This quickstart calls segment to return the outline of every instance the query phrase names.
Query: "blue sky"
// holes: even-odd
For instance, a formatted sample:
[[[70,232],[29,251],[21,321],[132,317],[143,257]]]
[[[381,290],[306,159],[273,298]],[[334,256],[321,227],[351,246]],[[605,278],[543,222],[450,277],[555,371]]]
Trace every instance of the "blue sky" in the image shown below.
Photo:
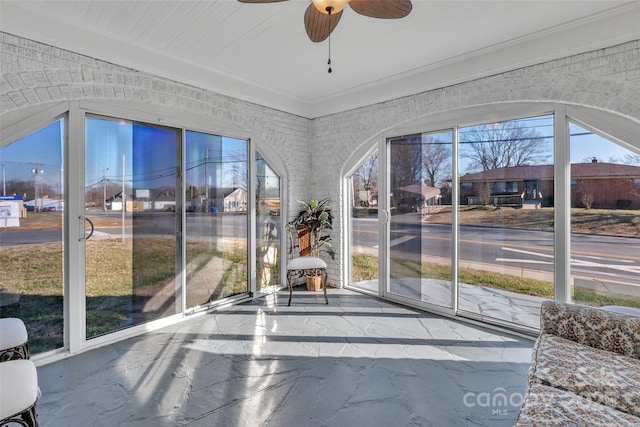
[[[616,163],[624,160],[625,154],[630,153],[630,151],[623,147],[606,139],[592,133],[572,123],[570,129],[570,134],[578,136],[571,136],[570,155],[570,163],[580,163],[588,159],[595,157],[602,162],[609,162]],[[589,133],[588,135],[580,135],[578,134]]]
[[[62,182],[63,167],[62,160],[64,133],[64,120],[61,119],[11,144],[5,145],[0,148],[0,163],[4,166],[6,179],[34,180],[32,169],[37,167],[44,172],[38,176],[42,182],[54,188],[62,188]]]

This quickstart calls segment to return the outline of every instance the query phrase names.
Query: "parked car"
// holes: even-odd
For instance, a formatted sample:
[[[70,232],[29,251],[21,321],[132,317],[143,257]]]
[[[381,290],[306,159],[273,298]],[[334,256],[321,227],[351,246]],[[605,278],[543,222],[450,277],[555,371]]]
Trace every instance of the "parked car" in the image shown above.
[[[409,197],[401,199],[398,203],[397,208],[398,212],[402,213],[415,212],[419,212],[420,210],[421,199],[418,197]]]

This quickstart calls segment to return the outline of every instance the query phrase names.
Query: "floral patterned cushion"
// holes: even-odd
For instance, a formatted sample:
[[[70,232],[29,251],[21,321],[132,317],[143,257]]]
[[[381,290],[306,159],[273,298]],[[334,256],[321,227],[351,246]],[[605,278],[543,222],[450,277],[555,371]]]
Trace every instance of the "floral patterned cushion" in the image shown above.
[[[555,335],[599,349],[618,353],[623,355],[640,359],[640,318],[615,313],[592,307],[573,304],[568,304],[551,301],[543,301],[541,309],[541,332]]]
[[[640,417],[640,360],[615,353],[597,349],[561,337],[543,333],[535,344],[529,376],[529,381],[559,388],[563,390],[572,392],[583,397],[633,415]]]
[[[640,425],[640,418],[630,415],[562,390],[534,383],[529,385],[524,402],[515,425],[519,427],[530,426],[561,426],[565,427],[582,426],[630,427]]]

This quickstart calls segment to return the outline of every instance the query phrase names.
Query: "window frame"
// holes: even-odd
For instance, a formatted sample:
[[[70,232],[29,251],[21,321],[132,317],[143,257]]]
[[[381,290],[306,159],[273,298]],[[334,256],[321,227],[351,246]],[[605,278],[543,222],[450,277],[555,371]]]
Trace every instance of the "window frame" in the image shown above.
[[[640,131],[640,123],[616,113],[556,102],[516,102],[495,105],[480,105],[436,113],[391,127],[365,142],[348,160],[343,172],[352,172],[368,153],[377,148],[380,154],[380,182],[385,183],[388,179],[388,170],[386,164],[386,144],[388,139],[404,135],[435,132],[445,129],[454,129],[453,177],[452,184],[453,197],[452,204],[454,227],[451,244],[454,258],[454,280],[456,284],[459,261],[459,245],[458,236],[459,220],[457,216],[462,188],[458,171],[457,132],[459,128],[490,122],[501,121],[552,114],[554,126],[553,134],[554,184],[555,205],[554,214],[554,300],[570,302],[570,216],[571,212],[569,204],[571,191],[569,156],[569,121],[573,122],[604,136],[639,154],[640,147],[625,141],[635,141]],[[427,304],[416,304],[410,301],[401,301],[385,293],[387,274],[385,267],[386,249],[382,248],[381,253],[380,274],[378,295],[393,301],[449,316],[460,316],[457,304],[457,286],[453,286],[452,297],[454,301],[453,310],[444,310],[440,307]],[[384,204],[379,207],[381,211],[379,222],[379,244],[383,243],[388,231],[389,206]],[[511,324],[507,325],[492,321],[488,323],[534,335],[537,331]],[[346,221],[344,255],[350,257],[350,223]],[[346,267],[343,281],[348,287],[350,275]],[[348,185],[348,173],[342,173],[344,185]],[[345,265],[350,265],[351,259],[345,259]]]
[[[255,265],[255,203],[252,196],[255,185],[255,153],[259,152],[281,179],[281,206],[287,206],[286,168],[280,158],[268,144],[250,133],[219,119],[195,115],[188,111],[134,102],[76,100],[25,108],[2,115],[2,141],[15,141],[60,118],[65,118],[64,155],[64,191],[65,195],[64,238],[64,347],[32,356],[37,363],[49,363],[74,354],[112,343],[182,321],[188,317],[203,315],[212,309],[234,303],[251,297],[256,292]],[[84,213],[85,120],[86,116],[96,116],[130,121],[176,129],[181,135],[182,159],[184,159],[185,131],[190,130],[246,140],[248,145],[247,173],[249,177],[247,206],[248,266],[248,291],[246,295],[231,297],[202,311],[188,312],[184,306],[184,297],[181,311],[173,315],[86,340],[86,306],[84,280],[84,264],[83,230],[78,224]],[[281,239],[280,263],[286,253],[286,239]],[[279,282],[283,283],[286,272],[281,269]],[[286,215],[281,215],[281,229],[284,229]],[[177,274],[176,280],[181,280],[184,289],[184,278]],[[185,259],[183,244],[181,259]],[[181,219],[184,230],[184,214]],[[184,194],[184,179],[181,190]]]

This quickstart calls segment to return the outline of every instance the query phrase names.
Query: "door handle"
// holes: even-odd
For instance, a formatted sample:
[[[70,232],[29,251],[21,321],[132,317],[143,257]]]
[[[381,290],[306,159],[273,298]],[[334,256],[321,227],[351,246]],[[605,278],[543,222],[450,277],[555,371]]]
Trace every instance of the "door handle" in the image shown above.
[[[384,222],[387,223],[389,222],[389,211],[387,210],[380,210],[378,211],[384,213]]]
[[[83,217],[79,216],[81,230],[80,231],[80,235],[84,236],[80,238],[79,237],[79,241],[88,240],[94,233],[95,228],[93,223],[90,219],[85,217],[83,222]],[[87,234],[85,222],[89,223],[90,230]]]

